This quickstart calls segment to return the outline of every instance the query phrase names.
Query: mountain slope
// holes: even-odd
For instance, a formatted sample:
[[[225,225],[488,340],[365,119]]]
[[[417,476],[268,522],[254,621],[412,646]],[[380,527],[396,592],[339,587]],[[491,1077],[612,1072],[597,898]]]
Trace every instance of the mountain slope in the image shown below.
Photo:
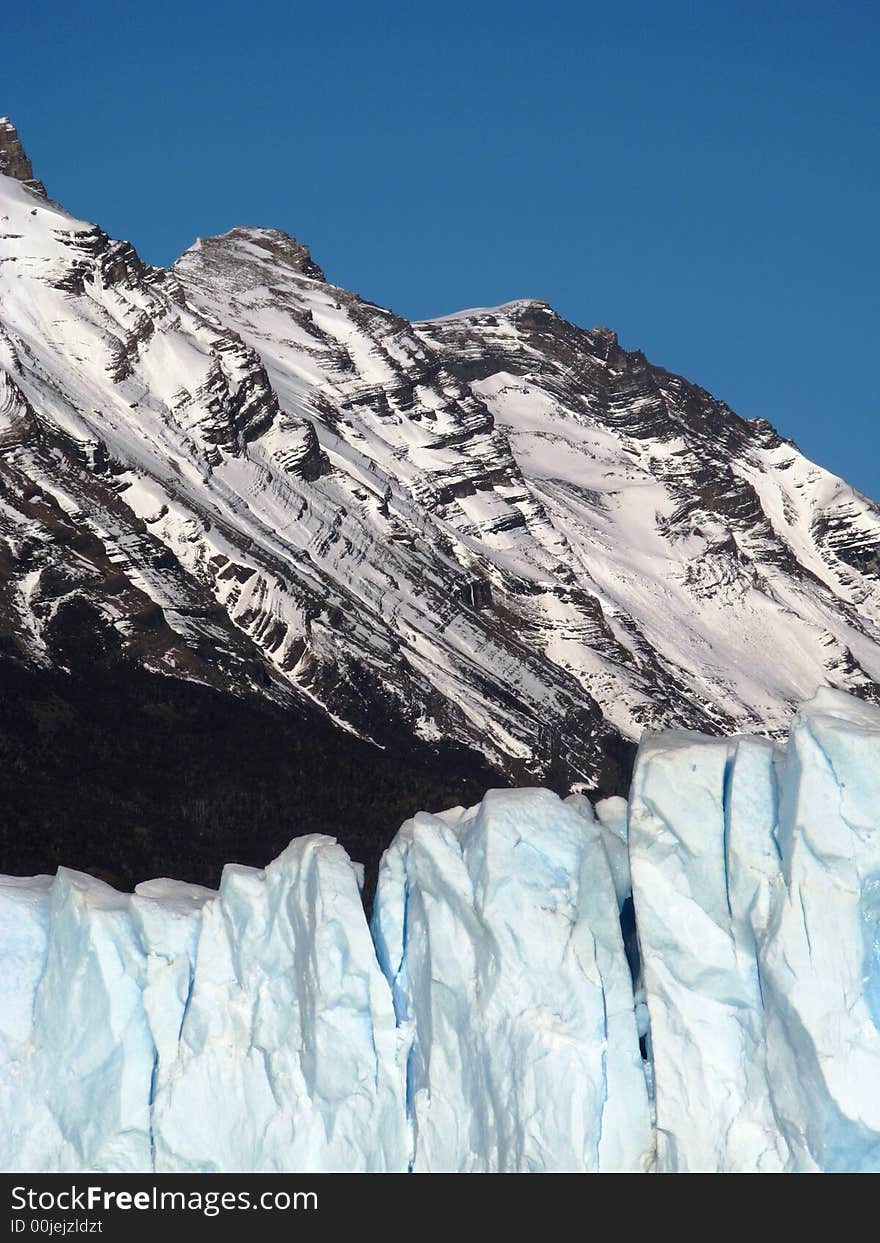
[[[8,669],[87,682],[97,668],[117,686],[170,677],[210,691],[234,720],[237,701],[307,738],[315,720],[401,770],[414,808],[467,779],[581,785],[601,795],[625,789],[635,741],[644,728],[670,725],[780,733],[796,703],[824,681],[873,699],[880,683],[880,510],[811,462],[763,422],[742,420],[708,393],[622,349],[611,332],[573,327],[540,301],[524,301],[414,325],[328,282],[304,246],[276,230],[243,228],[197,243],[168,271],[145,265],[130,247],[47,201],[9,122],[0,125],[0,250],[0,614]],[[7,804],[8,850],[14,853],[23,811]],[[358,791],[352,791],[347,816],[356,823]]]
[[[337,474],[390,493],[412,526],[428,521],[434,542],[472,576],[471,601],[542,656],[546,668],[572,675],[620,732],[631,739],[647,726],[689,724],[697,728],[784,729],[793,703],[825,680],[870,696],[880,671],[878,653],[880,516],[876,506],[807,460],[764,422],[743,420],[703,390],[620,348],[613,333],[577,329],[540,302],[526,301],[412,325],[330,285],[298,265],[299,248],[279,234],[237,229],[227,236],[200,242],[173,267],[193,304],[230,324],[258,353],[283,404],[309,411]]]

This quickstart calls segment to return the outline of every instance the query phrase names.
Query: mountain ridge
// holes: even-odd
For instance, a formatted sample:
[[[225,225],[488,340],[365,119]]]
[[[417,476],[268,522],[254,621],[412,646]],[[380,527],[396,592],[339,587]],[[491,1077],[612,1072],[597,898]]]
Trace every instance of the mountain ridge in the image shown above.
[[[795,704],[824,682],[874,700],[880,693],[880,509],[810,461],[763,420],[745,420],[705,390],[622,348],[610,328],[580,329],[537,298],[412,323],[326,280],[307,247],[276,229],[240,227],[196,242],[167,270],[142,263],[133,247],[75,218],[19,180],[0,175],[0,457],[3,491],[0,609],[8,656],[29,669],[85,676],[96,665],[207,684],[223,695],[278,704],[291,720],[315,709],[339,729],[391,754],[408,738],[426,774],[438,747],[461,748],[498,780],[606,795],[625,792],[635,743],[645,728],[783,734]]]

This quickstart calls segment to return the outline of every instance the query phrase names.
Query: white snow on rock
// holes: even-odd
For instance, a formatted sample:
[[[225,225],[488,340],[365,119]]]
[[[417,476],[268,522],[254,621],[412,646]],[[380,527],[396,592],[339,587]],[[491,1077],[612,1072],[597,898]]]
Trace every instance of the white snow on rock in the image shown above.
[[[637,740],[645,729],[676,725],[714,731],[784,732],[793,703],[823,681],[860,694],[880,684],[880,508],[804,457],[766,424],[744,420],[704,391],[625,350],[606,329],[582,330],[533,299],[413,324],[324,280],[300,244],[273,229],[242,228],[199,242],[166,271],[145,265],[131,247],[0,174],[0,447],[12,473],[0,514],[0,537],[12,550],[6,593],[15,644],[32,663],[64,665],[52,638],[58,607],[76,590],[143,660],[143,605],[110,591],[51,530],[62,511],[107,557],[169,629],[146,650],[152,670],[266,695],[308,699],[344,728],[384,744],[386,710],[424,740],[446,739],[482,753],[499,772],[539,779],[563,762],[568,780],[610,790],[607,741]],[[48,592],[60,575],[70,585],[59,599]]]
[[[629,800],[560,799],[545,789],[491,790],[477,807],[416,816],[404,824],[383,858],[370,935],[361,899],[361,871],[331,837],[298,837],[265,871],[229,865],[217,893],[167,880],[145,882],[128,896],[92,877],[61,868],[55,878],[0,878],[0,1168],[10,1171],[880,1171],[880,708],[825,688],[797,714],[786,751],[761,738],[669,733],[643,739]]]
[[[638,1047],[630,976],[624,954],[614,885],[595,822],[544,790],[490,791],[479,807],[435,816],[420,814],[404,825],[382,863],[373,924],[381,963],[392,980],[399,1020],[411,1037],[408,1080],[415,1135],[415,1171],[509,1171],[639,1170],[648,1166],[652,1143],[646,1083]]]

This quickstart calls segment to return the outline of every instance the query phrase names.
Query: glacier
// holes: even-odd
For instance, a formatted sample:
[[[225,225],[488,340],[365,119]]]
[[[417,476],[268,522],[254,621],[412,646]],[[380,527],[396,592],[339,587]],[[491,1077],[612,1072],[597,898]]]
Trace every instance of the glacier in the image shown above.
[[[478,806],[416,815],[402,826],[383,858],[370,922],[362,900],[363,871],[330,836],[302,835],[263,870],[227,865],[218,892],[160,878],[123,895],[97,878],[61,867],[54,877],[0,877],[0,1168],[7,1171],[698,1172],[880,1171],[880,708],[826,687],[797,711],[785,747],[764,738],[664,732],[642,738],[629,799],[561,798],[544,789],[491,790]]]
[[[392,984],[399,1023],[409,1034],[408,1079],[416,1171],[639,1170],[649,1164],[652,1140],[646,1081],[639,1053],[631,981],[625,958],[613,879],[592,814],[566,805],[545,789],[489,792],[478,808],[416,817],[403,826],[381,864],[373,921],[379,959]]]
[[[129,897],[92,877],[61,868],[53,881],[6,882],[0,891],[5,1013],[11,1016],[0,1053],[0,1167],[8,1170],[215,1171],[405,1170],[408,1162],[404,1069],[389,987],[377,964],[360,900],[359,871],[333,839],[313,834],[296,839],[266,870],[227,866],[218,893],[170,881],[145,882]]]

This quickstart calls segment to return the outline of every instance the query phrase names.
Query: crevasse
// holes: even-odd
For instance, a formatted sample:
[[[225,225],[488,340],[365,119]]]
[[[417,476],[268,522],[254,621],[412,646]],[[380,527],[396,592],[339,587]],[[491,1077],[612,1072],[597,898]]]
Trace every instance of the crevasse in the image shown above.
[[[360,901],[360,870],[332,838],[299,837],[264,871],[228,865],[217,892],[166,880],[144,882],[130,896],[65,867],[53,878],[0,878],[0,1168],[12,1171],[357,1171],[870,1170],[880,1169],[880,898],[880,709],[825,689],[796,715],[785,751],[766,740],[665,733],[642,741],[629,800],[560,799],[544,789],[490,791],[478,807],[417,815],[400,829],[381,865],[371,929]]]

